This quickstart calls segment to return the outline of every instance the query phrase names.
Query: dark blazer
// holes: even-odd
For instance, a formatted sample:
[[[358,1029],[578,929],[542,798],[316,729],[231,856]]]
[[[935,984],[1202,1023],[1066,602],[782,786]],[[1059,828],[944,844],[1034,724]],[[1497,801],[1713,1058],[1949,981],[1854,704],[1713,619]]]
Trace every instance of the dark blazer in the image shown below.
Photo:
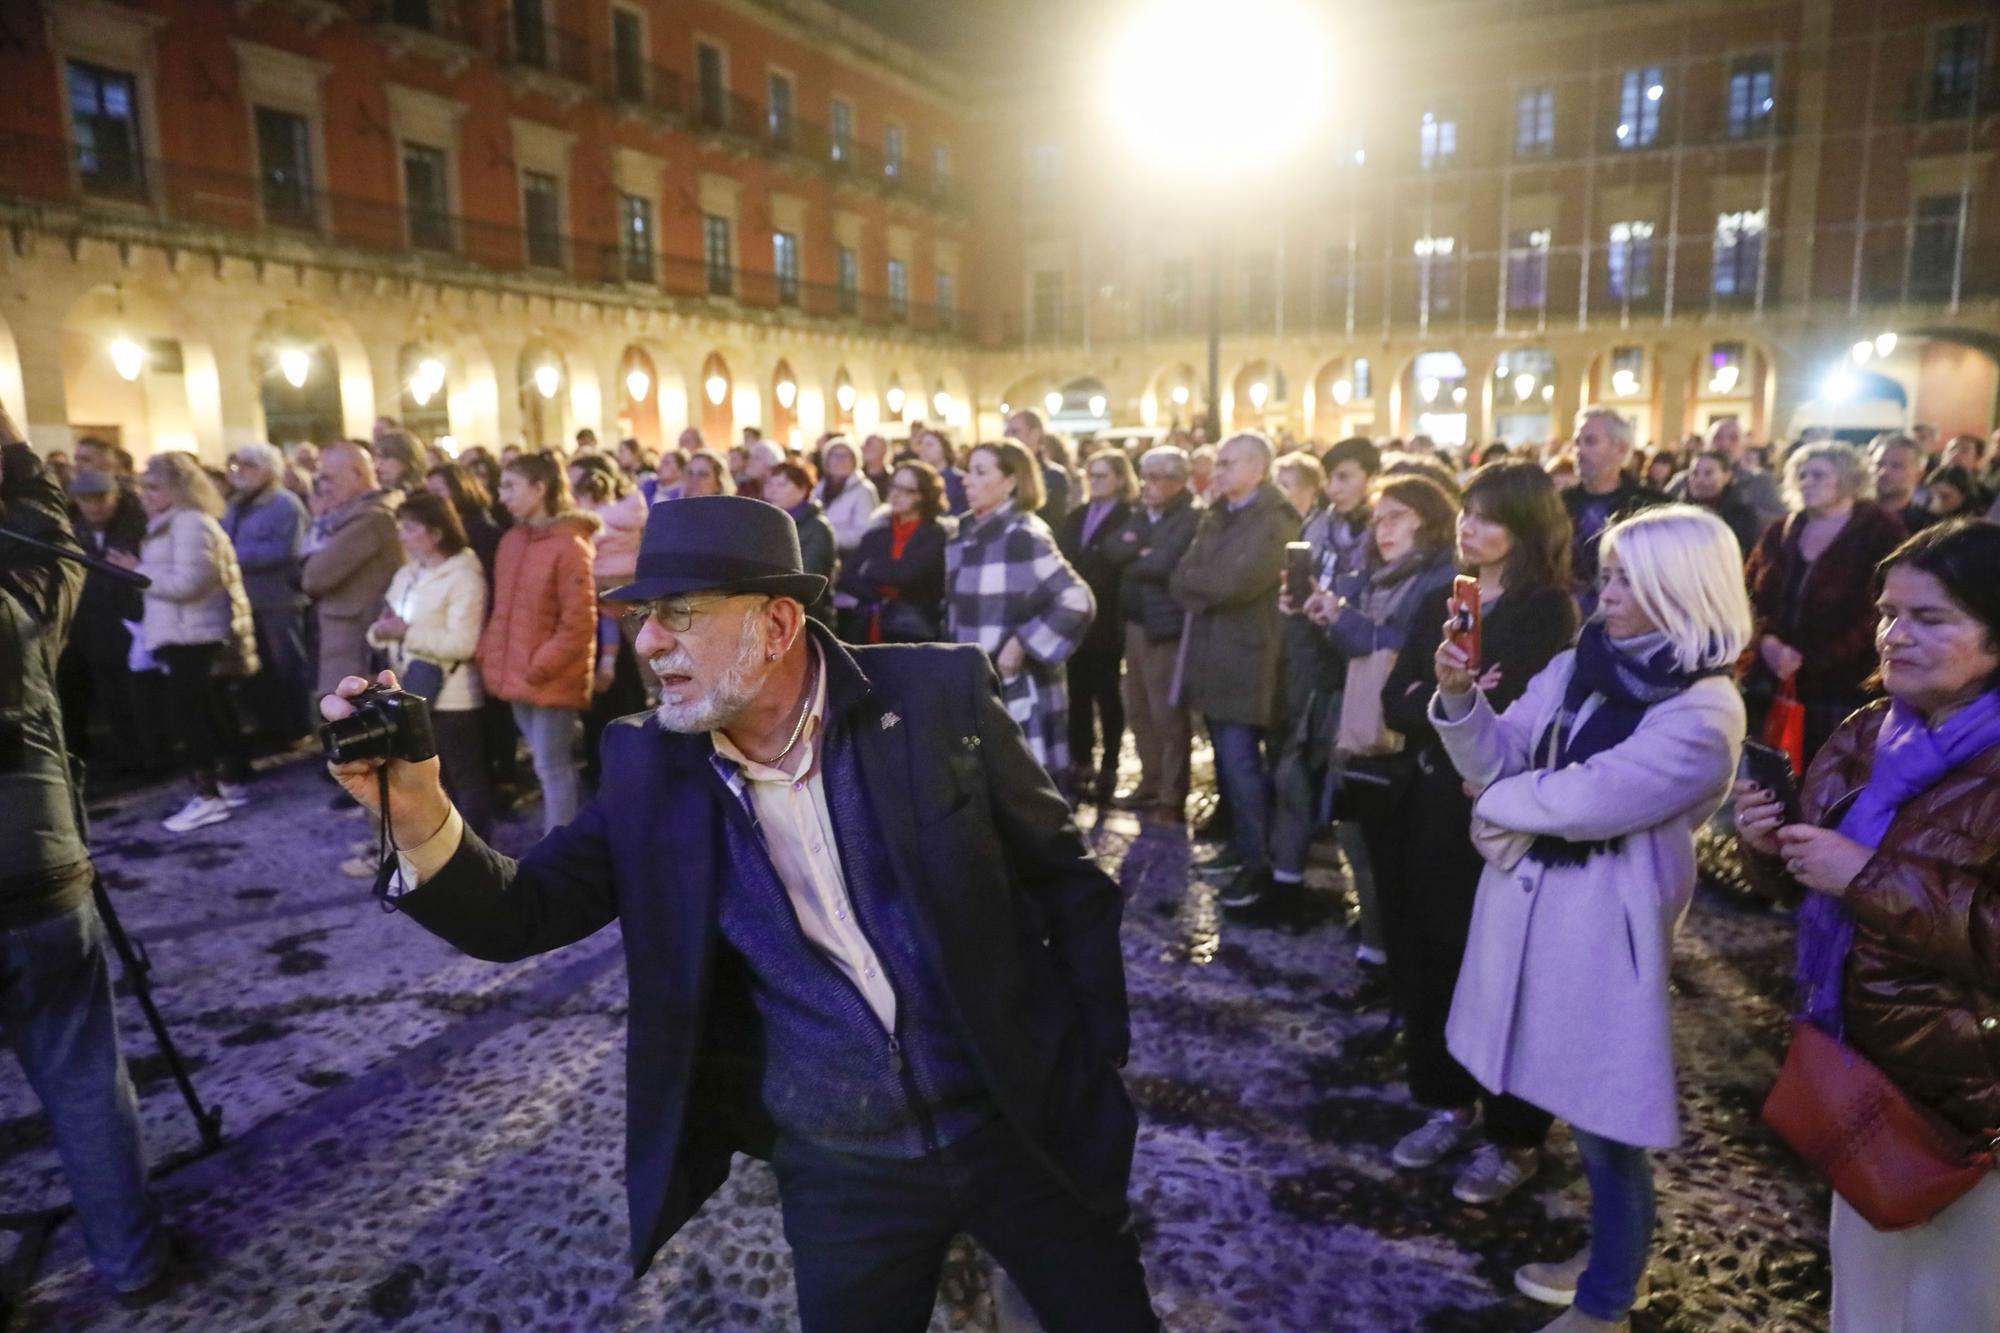
[[[1121,500],[1110,510],[1086,547],[1083,541],[1083,531],[1089,503],[1068,512],[1057,529],[1058,548],[1089,586],[1096,601],[1097,611],[1078,651],[1108,652],[1114,656],[1122,652],[1124,626],[1118,603],[1123,567],[1115,553],[1133,508]]]
[[[1123,1211],[1136,1122],[1116,1071],[1130,1045],[1120,940],[1121,891],[1093,861],[1064,804],[999,701],[997,680],[983,652],[968,644],[845,648],[819,627],[810,628],[828,663],[827,745],[854,745],[899,889],[911,898],[922,945],[952,999],[952,1016],[996,1106],[1079,1199],[1108,1215]],[[720,943],[718,896],[731,871],[724,821],[732,795],[713,765],[710,737],[667,733],[649,713],[617,720],[603,734],[601,791],[571,823],[550,833],[516,863],[470,834],[443,870],[397,902],[414,920],[471,955],[501,962],[553,950],[621,921],[629,985],[626,1172],[635,1275],[726,1178],[732,1150],[768,1154],[772,1133],[754,1094],[757,1029],[743,961]]]

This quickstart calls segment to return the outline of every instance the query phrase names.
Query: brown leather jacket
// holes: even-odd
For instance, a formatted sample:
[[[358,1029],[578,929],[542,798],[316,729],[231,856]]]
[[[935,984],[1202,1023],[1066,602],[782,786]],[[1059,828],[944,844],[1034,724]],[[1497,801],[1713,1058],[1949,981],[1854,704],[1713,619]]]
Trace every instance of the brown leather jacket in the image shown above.
[[[1857,924],[1843,989],[1846,1038],[1913,1098],[1967,1131],[1990,1137],[2000,1130],[2000,745],[1981,754],[1905,805],[1845,896]],[[1888,703],[1879,700],[1844,722],[1812,762],[1801,795],[1805,817],[1816,824],[1866,784]],[[1789,901],[1804,892],[1778,860],[1744,848],[1751,883],[1768,895]]]

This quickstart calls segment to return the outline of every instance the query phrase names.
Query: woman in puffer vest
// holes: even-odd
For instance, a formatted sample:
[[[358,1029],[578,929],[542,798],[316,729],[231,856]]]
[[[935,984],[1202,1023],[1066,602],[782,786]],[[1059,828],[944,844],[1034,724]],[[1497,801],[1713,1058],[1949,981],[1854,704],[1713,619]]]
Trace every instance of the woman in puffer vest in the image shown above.
[[[162,822],[168,832],[183,833],[224,821],[249,799],[245,787],[251,773],[238,720],[225,694],[220,676],[248,677],[258,671],[252,614],[232,542],[217,519],[225,507],[216,487],[191,453],[161,452],[150,459],[141,480],[141,501],[150,522],[138,559],[113,557],[151,580],[144,597],[143,636],[146,649],[166,672],[170,713],[182,744],[184,769],[193,790],[186,804]]]
[[[543,793],[545,829],[554,829],[574,817],[581,797],[575,748],[593,692],[598,616],[593,574],[593,541],[601,525],[596,516],[575,507],[563,466],[552,454],[541,452],[520,455],[503,469],[499,499],[515,521],[501,540],[496,560],[493,610],[479,642],[478,662],[486,691],[512,704],[517,726],[529,743]]]

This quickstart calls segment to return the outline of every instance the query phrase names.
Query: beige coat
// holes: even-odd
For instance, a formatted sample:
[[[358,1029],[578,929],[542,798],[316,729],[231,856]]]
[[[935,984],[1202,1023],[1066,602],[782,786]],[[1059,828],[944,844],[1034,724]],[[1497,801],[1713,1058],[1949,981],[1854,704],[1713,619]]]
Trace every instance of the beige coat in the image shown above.
[[[434,711],[460,711],[478,708],[484,700],[476,657],[487,602],[484,572],[475,555],[468,547],[428,569],[414,562],[403,565],[394,576],[385,598],[387,608],[407,624],[402,640],[382,639],[370,628],[367,643],[386,654],[389,667],[401,680],[411,659],[421,659],[446,668],[443,686],[432,703]]]
[[[170,645],[219,643],[231,646],[241,668],[255,669],[254,624],[234,547],[218,521],[197,509],[181,506],[150,521],[137,571],[152,581],[144,596],[143,637],[149,651]]]
[[[404,560],[393,515],[400,493],[376,491],[349,503],[324,543],[305,559],[301,575],[301,589],[314,600],[319,632],[318,692],[331,693],[345,675],[365,675],[370,655],[365,632],[383,608],[383,598],[394,575]]]

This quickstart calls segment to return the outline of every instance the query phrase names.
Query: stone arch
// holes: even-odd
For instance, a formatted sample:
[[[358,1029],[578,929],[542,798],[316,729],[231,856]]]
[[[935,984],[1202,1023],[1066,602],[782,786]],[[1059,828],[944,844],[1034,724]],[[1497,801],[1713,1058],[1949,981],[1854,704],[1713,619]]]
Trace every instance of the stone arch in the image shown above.
[[[303,425],[318,432],[315,443],[332,437],[369,438],[379,405],[375,376],[363,341],[348,318],[315,302],[292,298],[273,307],[259,320],[251,344],[248,372],[261,391],[256,398],[260,435],[276,443],[292,442],[277,437]],[[287,353],[304,350],[310,359],[306,384],[294,389],[286,373]],[[321,425],[332,416],[331,426]]]
[[[1687,430],[1706,434],[1714,421],[1733,415],[1741,422],[1747,440],[1769,439],[1774,423],[1778,356],[1775,348],[1757,333],[1736,326],[1722,325],[1708,331],[1690,363],[1685,363],[1681,391],[1685,396]],[[1724,360],[1721,349],[1733,345],[1740,349],[1735,361]],[[1673,384],[1665,384],[1662,391],[1674,392]]]
[[[1258,356],[1245,361],[1225,379],[1221,388],[1221,415],[1225,432],[1266,428],[1271,422],[1281,422],[1290,398],[1290,384],[1282,366],[1274,357]]]
[[[122,444],[139,460],[162,448],[197,452],[207,443],[212,453],[220,449],[219,384],[212,348],[177,325],[172,304],[144,284],[99,285],[80,293],[63,318],[60,353],[66,422],[76,434],[94,433]],[[10,336],[8,364],[18,386],[21,370]],[[18,388],[10,400],[24,413],[19,425],[28,426]]]
[[[577,360],[561,340],[536,331],[523,341],[516,355],[512,385],[518,404],[522,444],[529,450],[564,447],[571,434],[573,396],[568,390]]]
[[[1560,370],[1555,352],[1544,344],[1509,346],[1498,351],[1476,389],[1468,389],[1468,408],[1475,393],[1484,429],[1482,438],[1468,442],[1482,445],[1496,439],[1515,446],[1525,442],[1542,443],[1553,434]]]
[[[1406,410],[1399,414],[1399,424],[1407,424],[1406,435],[1427,434],[1439,445],[1464,444],[1472,405],[1471,368],[1455,349],[1425,349],[1410,356],[1398,374],[1397,395]]]
[[[721,351],[712,349],[704,357],[695,383],[700,400],[700,419],[703,438],[710,446],[725,452],[735,443],[735,416],[734,401],[740,378]]]
[[[1014,411],[1032,410],[1045,419],[1050,415],[1044,400],[1049,392],[1060,392],[1060,381],[1056,371],[1038,370],[1021,376],[1014,380],[1000,396],[999,404],[1002,417]]]
[[[1186,424],[1196,419],[1201,409],[1202,387],[1200,376],[1195,366],[1185,361],[1177,360],[1160,364],[1147,377],[1141,389],[1139,404],[1141,424],[1151,427],[1166,423]]]
[[[955,438],[963,438],[971,432],[976,417],[970,378],[961,367],[949,363],[932,370],[929,380],[932,418],[943,422]],[[947,403],[941,410],[937,400],[940,392],[946,395]]]

